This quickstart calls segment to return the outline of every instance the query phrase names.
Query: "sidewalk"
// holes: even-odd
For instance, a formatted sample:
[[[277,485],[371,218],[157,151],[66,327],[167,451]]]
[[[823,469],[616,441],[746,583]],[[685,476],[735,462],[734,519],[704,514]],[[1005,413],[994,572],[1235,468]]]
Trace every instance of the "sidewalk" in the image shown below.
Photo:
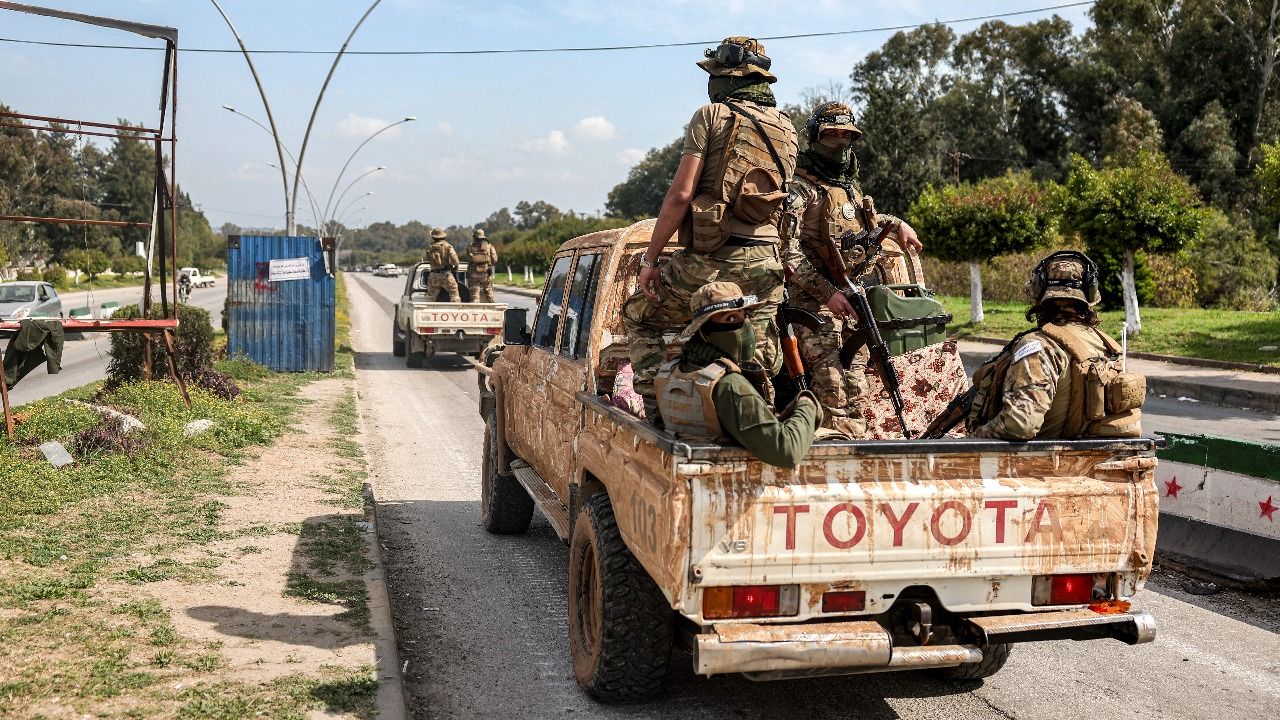
[[[1151,360],[1129,356],[1127,363],[1129,371],[1146,375],[1148,392],[1175,397],[1186,397],[1197,401],[1220,406],[1280,414],[1280,375]],[[1003,344],[961,340],[958,347],[967,367],[971,369],[999,351]]]

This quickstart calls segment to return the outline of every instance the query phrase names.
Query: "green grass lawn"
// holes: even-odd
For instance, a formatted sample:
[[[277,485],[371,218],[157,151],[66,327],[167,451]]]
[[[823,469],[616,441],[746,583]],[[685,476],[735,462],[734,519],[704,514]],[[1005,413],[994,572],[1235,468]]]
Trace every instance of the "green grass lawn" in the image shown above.
[[[517,287],[537,289],[539,290],[543,288],[545,279],[545,274],[534,274],[532,283],[526,282],[521,274],[513,271],[510,282],[505,272],[497,272],[494,277],[494,281],[495,285],[504,285]]]
[[[1259,347],[1280,345],[1280,313],[1263,313],[1210,309],[1142,308],[1143,333],[1136,337],[1130,337],[1131,350],[1171,355],[1280,366],[1280,351],[1262,351]],[[938,296],[955,320],[948,331],[961,337],[975,335],[1008,338],[1030,326],[1023,314],[1026,308],[1025,303],[984,302],[985,321],[977,326],[969,323],[969,301],[968,297]],[[1101,312],[1103,330],[1119,339],[1124,315],[1122,310]]]

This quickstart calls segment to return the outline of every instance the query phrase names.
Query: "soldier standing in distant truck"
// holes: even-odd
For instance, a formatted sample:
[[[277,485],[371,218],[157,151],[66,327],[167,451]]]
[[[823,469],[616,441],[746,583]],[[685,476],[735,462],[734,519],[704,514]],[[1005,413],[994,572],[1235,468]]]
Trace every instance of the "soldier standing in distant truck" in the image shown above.
[[[762,301],[748,316],[758,340],[753,358],[744,359],[743,370],[772,405],[772,388],[768,380],[781,366],[775,314],[783,293],[783,271],[777,224],[795,166],[797,143],[794,128],[787,116],[778,110],[769,84],[776,82],[762,44],[748,37],[728,37],[697,64],[710,74],[708,90],[710,103],[696,110],[687,128],[680,165],[666,195],[648,247],[641,259],[637,292],[623,305],[623,318],[630,342],[629,352],[635,374],[635,390],[644,398],[646,414],[652,418],[657,414],[653,378],[666,357],[664,334],[674,333],[690,322],[689,302],[694,291],[712,280],[732,281]],[[658,261],[664,245],[679,229],[682,247],[659,270]]]
[[[461,302],[460,293],[454,273],[458,267],[459,260],[455,250],[447,240],[447,232],[442,228],[434,228],[429,235],[434,241],[429,248],[427,260],[431,266],[426,289],[428,300],[436,301],[441,290],[447,291],[450,302]]]
[[[471,291],[471,301],[477,303],[494,303],[493,277],[498,257],[496,249],[492,244],[487,241],[484,230],[478,228],[474,231],[472,242],[467,248],[468,260],[468,285]]]
[[[893,216],[877,214],[869,197],[863,195],[857,183],[857,167],[851,145],[862,135],[848,106],[833,101],[817,107],[805,125],[807,148],[799,154],[796,176],[791,186],[782,230],[791,240],[786,263],[793,272],[788,285],[793,289],[792,304],[832,319],[831,330],[817,331],[802,327],[795,328],[802,358],[812,377],[812,388],[825,409],[825,426],[854,438],[865,437],[867,429],[862,410],[870,388],[865,374],[869,356],[864,346],[846,370],[839,359],[843,332],[853,327],[853,308],[838,287],[824,274],[817,245],[829,243],[849,231],[856,232],[890,223],[896,226],[882,244],[900,248],[906,262],[914,262],[905,252],[921,247],[913,228]],[[878,273],[877,282],[908,282],[885,268],[896,269],[898,257],[883,265],[879,264],[881,249],[852,246],[840,249],[850,270],[861,267]]]

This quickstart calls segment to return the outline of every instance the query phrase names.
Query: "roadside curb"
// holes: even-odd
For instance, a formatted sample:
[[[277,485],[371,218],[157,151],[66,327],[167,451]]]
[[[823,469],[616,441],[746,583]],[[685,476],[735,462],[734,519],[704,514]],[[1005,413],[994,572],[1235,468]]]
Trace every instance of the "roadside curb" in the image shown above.
[[[378,689],[376,699],[376,717],[382,720],[406,720],[408,716],[408,697],[403,680],[394,623],[392,617],[378,532],[377,506],[371,482],[363,482],[362,493],[366,508],[366,517],[370,527],[368,535],[376,563],[367,576],[370,585],[369,598],[370,620],[375,632],[376,654],[388,662],[378,664]]]
[[[537,290],[512,286],[498,284],[494,284],[495,290],[501,290],[513,294],[534,298],[538,297],[541,293]]]

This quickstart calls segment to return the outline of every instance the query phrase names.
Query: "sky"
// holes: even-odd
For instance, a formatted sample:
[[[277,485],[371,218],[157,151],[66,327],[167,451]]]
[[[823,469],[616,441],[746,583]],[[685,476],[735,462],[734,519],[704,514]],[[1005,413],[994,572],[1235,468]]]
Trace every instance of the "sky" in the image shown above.
[[[604,46],[706,41],[705,46],[566,53],[343,57],[321,105],[303,161],[303,179],[314,197],[351,227],[379,221],[474,225],[499,208],[537,199],[583,213],[603,213],[607,193],[648,149],[674,141],[696,108],[706,102],[706,74],[693,63],[726,35],[768,36],[890,27],[1044,8],[1071,0],[751,0],[464,2],[460,0],[382,0],[352,40],[349,50],[452,50]],[[226,221],[245,227],[283,227],[286,202],[271,134],[221,107],[226,104],[266,124],[262,103],[242,55],[187,52],[179,58],[178,179],[216,228]],[[118,117],[153,126],[157,117],[162,53],[149,51],[51,47],[0,41],[0,101],[18,112],[112,122]],[[371,0],[219,0],[251,51],[271,49],[337,50]],[[888,30],[831,37],[766,41],[780,103],[797,102],[805,89],[846,81],[853,65],[892,35]],[[28,3],[178,28],[179,47],[236,49],[235,37],[208,0],[24,0]],[[296,156],[332,55],[254,55],[283,143]],[[160,46],[158,42],[103,28],[0,10],[0,38],[74,43]],[[1088,7],[1074,7],[1007,18],[1013,24],[1059,14],[1081,32],[1088,24]],[[411,115],[417,119],[387,130],[351,155],[373,132]],[[298,222],[311,224],[312,213],[305,199],[299,201]],[[977,27],[977,21],[953,24],[958,34]]]

